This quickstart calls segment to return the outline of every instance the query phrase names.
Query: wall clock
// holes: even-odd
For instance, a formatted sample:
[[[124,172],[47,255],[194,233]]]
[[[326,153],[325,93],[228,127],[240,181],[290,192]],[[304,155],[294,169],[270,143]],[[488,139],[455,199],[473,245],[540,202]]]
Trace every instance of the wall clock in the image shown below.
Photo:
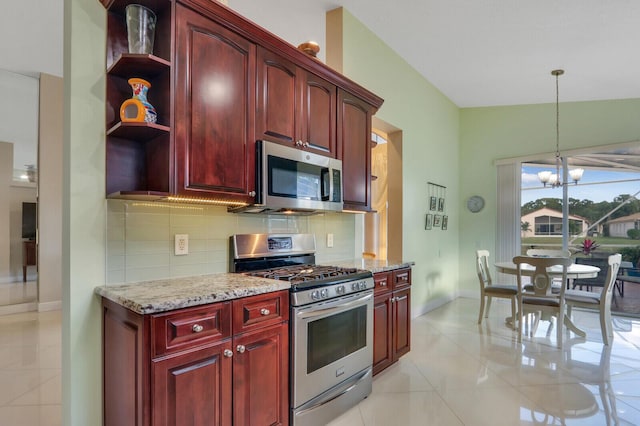
[[[485,202],[484,198],[478,195],[475,195],[468,198],[467,203],[467,207],[470,212],[475,213],[479,212],[484,208]]]

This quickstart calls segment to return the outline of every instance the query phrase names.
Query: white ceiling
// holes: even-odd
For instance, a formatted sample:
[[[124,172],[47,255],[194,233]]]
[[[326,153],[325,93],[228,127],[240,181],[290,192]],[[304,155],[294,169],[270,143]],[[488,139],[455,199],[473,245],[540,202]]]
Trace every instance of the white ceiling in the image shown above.
[[[372,30],[456,104],[461,107],[546,103],[555,101],[555,86],[550,70],[563,67],[567,72],[560,80],[560,102],[605,99],[640,98],[640,2],[633,0],[394,0],[263,0],[257,7],[255,0],[229,0],[229,4],[240,12],[248,11],[247,16],[294,44],[302,41],[307,27],[324,27],[324,12],[342,5]],[[0,68],[27,74],[45,73],[62,76],[62,38],[63,0],[22,0],[15,2],[0,15]],[[269,13],[280,16],[281,21],[269,27],[270,20],[262,17]]]
[[[640,59],[638,47],[640,39],[640,2],[631,0],[538,0],[532,1],[510,0],[397,0],[393,2],[378,0],[339,0],[343,5],[364,23],[457,105],[463,107],[544,103],[555,101],[555,82],[549,71],[561,67],[567,72],[560,79],[560,102],[631,98],[640,98]]]

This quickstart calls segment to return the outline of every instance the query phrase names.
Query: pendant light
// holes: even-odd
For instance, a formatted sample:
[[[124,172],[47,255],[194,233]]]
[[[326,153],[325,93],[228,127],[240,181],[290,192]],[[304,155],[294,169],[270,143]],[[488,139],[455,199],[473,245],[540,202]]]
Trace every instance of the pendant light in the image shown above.
[[[538,173],[538,177],[545,187],[549,184],[553,188],[559,187],[563,185],[561,170],[562,158],[560,154],[559,145],[560,140],[559,123],[559,86],[558,77],[564,74],[564,70],[561,69],[551,70],[551,75],[555,76],[556,84],[556,150],[555,155],[556,169],[554,174],[552,171],[542,171]],[[584,169],[579,168],[568,171],[575,184],[581,179]]]

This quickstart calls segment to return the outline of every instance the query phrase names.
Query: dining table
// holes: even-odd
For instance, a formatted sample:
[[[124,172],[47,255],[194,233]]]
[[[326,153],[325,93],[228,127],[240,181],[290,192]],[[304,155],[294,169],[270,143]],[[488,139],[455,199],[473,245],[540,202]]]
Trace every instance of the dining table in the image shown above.
[[[568,266],[567,271],[567,279],[596,278],[601,268],[592,265],[580,264],[573,263]],[[510,261],[504,262],[497,262],[494,264],[498,272],[513,275],[518,275],[518,268],[516,264]],[[564,322],[567,327],[577,335],[581,337],[586,337],[586,332],[580,329],[574,324],[569,316],[565,314]],[[561,277],[563,272],[561,266],[558,265],[548,268],[549,274],[553,277]],[[532,266],[527,264],[522,264],[522,270],[525,275],[532,276],[536,269]]]

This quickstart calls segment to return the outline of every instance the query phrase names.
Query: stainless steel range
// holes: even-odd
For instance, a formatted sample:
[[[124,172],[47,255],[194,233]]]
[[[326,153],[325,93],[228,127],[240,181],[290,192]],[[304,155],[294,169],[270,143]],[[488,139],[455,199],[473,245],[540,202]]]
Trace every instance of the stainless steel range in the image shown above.
[[[372,387],[373,329],[373,292],[374,284],[371,272],[358,269],[333,266],[315,265],[315,238],[313,234],[239,234],[231,237],[232,262],[230,270],[256,276],[291,281],[290,343],[291,423],[297,426],[324,425],[369,395]]]

